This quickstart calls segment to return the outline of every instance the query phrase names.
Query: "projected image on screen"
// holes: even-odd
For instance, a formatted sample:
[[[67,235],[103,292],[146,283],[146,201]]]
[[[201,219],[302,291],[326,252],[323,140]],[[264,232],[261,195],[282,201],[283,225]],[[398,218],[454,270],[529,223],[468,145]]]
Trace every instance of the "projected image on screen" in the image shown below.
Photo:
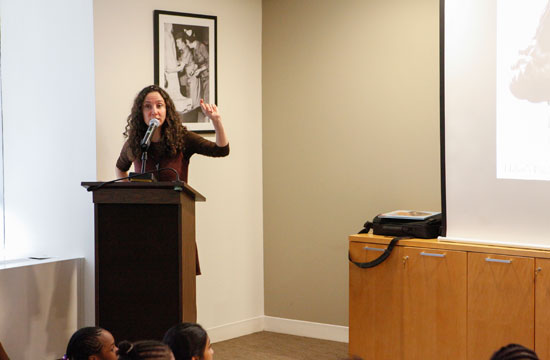
[[[550,0],[540,0],[521,1],[513,0],[501,0],[497,6],[497,75],[496,103],[497,127],[497,178],[505,179],[550,180]]]
[[[444,54],[443,100],[444,160],[445,240],[500,245],[550,249],[550,156],[550,0],[444,0]]]

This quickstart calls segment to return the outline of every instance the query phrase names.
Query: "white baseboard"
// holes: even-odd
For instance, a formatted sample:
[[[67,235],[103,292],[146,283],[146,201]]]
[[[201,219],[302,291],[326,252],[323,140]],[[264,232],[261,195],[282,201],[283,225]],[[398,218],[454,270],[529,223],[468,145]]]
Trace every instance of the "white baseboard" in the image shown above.
[[[213,343],[222,341],[250,334],[257,332],[263,331],[264,327],[264,316],[260,316],[258,317],[244,320],[215,327],[206,329],[211,342]]]
[[[269,331],[287,334],[307,337],[348,343],[348,327],[336,325],[304,321],[266,316],[264,318],[264,330]]]
[[[261,331],[268,331],[292,335],[342,342],[348,342],[348,327],[335,325],[311,322],[289,319],[265,316],[258,317],[206,329],[212,343],[223,341]]]

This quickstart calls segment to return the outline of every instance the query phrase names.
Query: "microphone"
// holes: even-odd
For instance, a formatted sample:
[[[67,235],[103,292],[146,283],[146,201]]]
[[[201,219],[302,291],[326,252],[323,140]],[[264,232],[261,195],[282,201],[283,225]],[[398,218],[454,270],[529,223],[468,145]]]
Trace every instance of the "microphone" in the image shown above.
[[[145,135],[140,144],[142,151],[146,151],[149,147],[151,142],[152,136],[154,132],[160,125],[160,123],[158,119],[154,118],[150,120],[148,129],[147,130]]]

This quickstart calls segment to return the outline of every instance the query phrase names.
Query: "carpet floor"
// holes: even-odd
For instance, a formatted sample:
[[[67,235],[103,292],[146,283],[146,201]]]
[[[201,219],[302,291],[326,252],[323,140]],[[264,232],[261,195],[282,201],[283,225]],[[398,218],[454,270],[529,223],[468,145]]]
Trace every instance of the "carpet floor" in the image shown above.
[[[213,344],[214,354],[214,360],[262,360],[266,359],[273,360],[342,360],[347,358],[348,354],[348,344],[339,342],[268,332],[264,331]]]

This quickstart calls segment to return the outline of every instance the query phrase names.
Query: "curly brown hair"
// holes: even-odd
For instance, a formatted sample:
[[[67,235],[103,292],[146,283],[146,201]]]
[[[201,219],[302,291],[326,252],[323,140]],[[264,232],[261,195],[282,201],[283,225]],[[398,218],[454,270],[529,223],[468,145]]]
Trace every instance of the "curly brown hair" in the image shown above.
[[[144,136],[148,128],[144,120],[143,113],[143,104],[147,95],[152,92],[157,92],[161,95],[165,102],[166,108],[166,119],[161,128],[161,135],[165,153],[174,156],[185,148],[183,138],[187,130],[182,124],[182,120],[176,109],[174,104],[167,92],[157,85],[151,85],[144,88],[139,92],[134,101],[131,112],[127,119],[127,124],[123,134],[128,140],[130,149],[133,155],[137,157],[141,155],[141,151],[140,143]]]

